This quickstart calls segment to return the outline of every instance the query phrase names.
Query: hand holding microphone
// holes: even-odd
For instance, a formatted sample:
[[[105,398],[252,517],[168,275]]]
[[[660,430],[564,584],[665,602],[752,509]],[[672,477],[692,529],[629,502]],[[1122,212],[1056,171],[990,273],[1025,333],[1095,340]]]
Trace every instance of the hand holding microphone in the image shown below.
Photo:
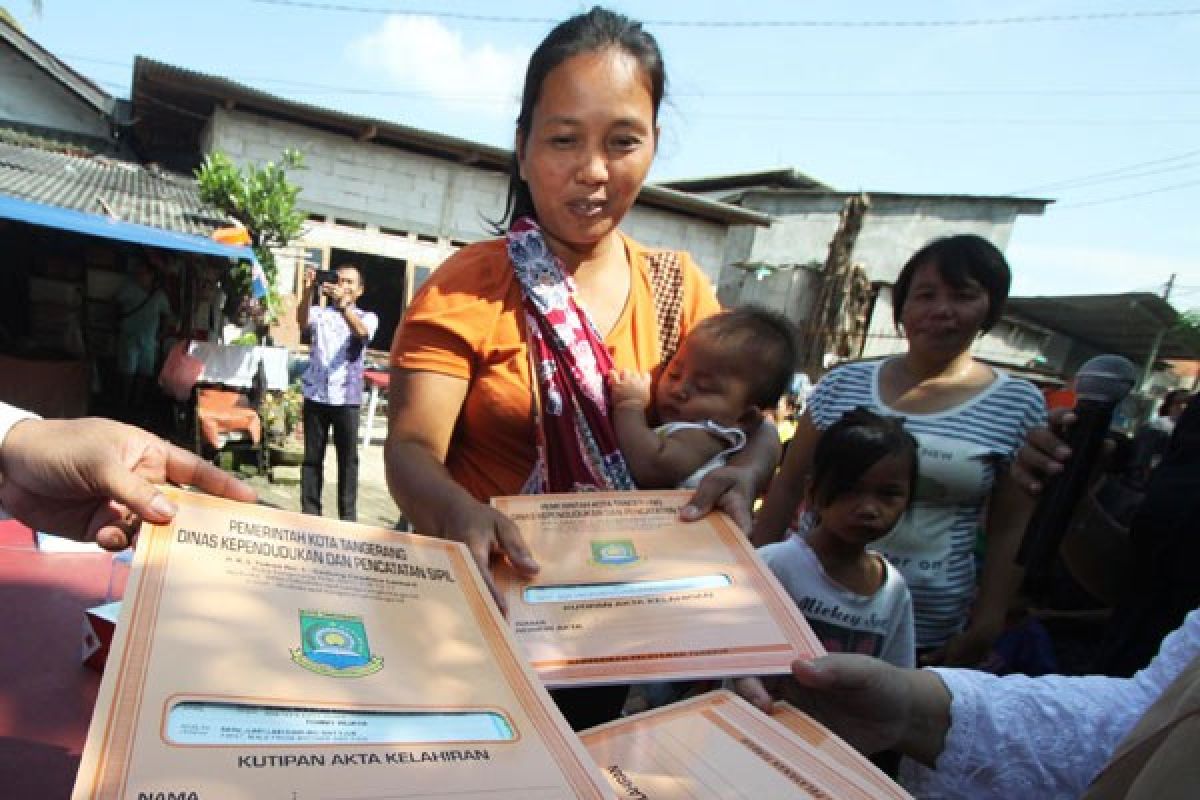
[[[1087,488],[1087,480],[1100,453],[1116,407],[1132,389],[1137,379],[1137,368],[1128,360],[1118,355],[1101,355],[1088,360],[1078,371],[1074,382],[1078,398],[1074,412],[1076,419],[1068,431],[1066,442],[1072,452],[1060,473],[1047,479],[1034,513],[1026,529],[1016,561],[1027,568],[1027,579],[1032,586],[1043,584],[1049,579],[1058,549],[1071,517]]]

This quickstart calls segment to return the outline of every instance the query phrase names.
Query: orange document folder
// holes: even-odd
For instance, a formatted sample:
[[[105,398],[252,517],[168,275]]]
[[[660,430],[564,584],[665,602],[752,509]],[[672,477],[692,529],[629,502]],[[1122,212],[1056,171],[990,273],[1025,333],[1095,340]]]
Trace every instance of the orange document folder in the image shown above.
[[[911,796],[856,750],[806,713],[785,702],[776,702],[772,710],[771,717],[814,748],[843,774],[854,774],[856,784],[872,792],[867,796],[881,800],[911,800]]]
[[[441,797],[488,799],[612,798],[612,793],[517,650],[464,545],[168,490],[180,509],[172,525],[143,527],[73,795],[74,800],[173,798],[224,800],[292,800]]]
[[[618,796],[670,800],[848,800],[911,800],[910,796],[862,756],[818,724],[791,707],[770,718],[733,693],[721,690],[593,728],[579,734]],[[790,724],[802,718],[813,727],[799,734]]]
[[[677,511],[691,497],[687,490],[539,495],[493,498],[493,505],[516,522],[541,570],[532,580],[523,580],[504,565],[495,574],[517,640],[545,684],[552,687],[787,673],[794,659],[825,654],[821,644],[798,609],[729,518],[715,512],[696,522],[680,522]]]

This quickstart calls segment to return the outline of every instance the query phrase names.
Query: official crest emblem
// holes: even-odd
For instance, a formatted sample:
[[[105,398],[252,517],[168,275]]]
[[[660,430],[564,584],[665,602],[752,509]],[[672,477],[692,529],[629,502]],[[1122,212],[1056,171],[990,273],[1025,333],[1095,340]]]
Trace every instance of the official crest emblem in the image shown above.
[[[641,560],[632,541],[628,539],[618,539],[614,540],[594,540],[590,543],[592,556],[591,560],[593,564],[605,566],[619,566],[632,564]]]
[[[294,663],[317,674],[334,677],[363,677],[379,671],[384,666],[382,657],[371,655],[365,625],[360,617],[312,611],[300,610],[301,648],[289,651]]]

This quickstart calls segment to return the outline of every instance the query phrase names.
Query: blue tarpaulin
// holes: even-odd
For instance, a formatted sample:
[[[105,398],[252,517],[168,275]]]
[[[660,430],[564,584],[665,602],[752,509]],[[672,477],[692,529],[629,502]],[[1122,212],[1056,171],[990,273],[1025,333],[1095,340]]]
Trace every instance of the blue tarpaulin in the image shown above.
[[[171,231],[151,226],[120,221],[106,216],[32,202],[0,193],[0,218],[7,219],[94,236],[160,248],[242,260],[256,261],[252,248],[246,246],[231,246],[200,236]]]

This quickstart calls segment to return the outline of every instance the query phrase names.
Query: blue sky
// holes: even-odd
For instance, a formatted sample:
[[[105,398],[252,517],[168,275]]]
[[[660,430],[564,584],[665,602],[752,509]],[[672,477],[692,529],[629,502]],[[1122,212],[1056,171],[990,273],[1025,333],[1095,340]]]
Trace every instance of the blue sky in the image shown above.
[[[1173,301],[1181,309],[1200,305],[1200,2],[1142,0],[1015,2],[950,1],[874,2],[622,2],[610,6],[644,20],[663,46],[671,82],[654,180],[793,166],[838,188],[920,193],[1025,194],[1057,199],[1044,216],[1018,219],[1009,251],[1019,295],[1159,290],[1177,272]],[[0,0],[35,39],[115,94],[127,97],[133,56],[137,54],[237,80],[277,94],[509,147],[524,60],[552,23],[586,6],[571,2],[338,0],[314,1],[45,0],[39,17],[28,0]],[[969,25],[967,20],[1180,11],[1172,16]],[[695,26],[693,22],[834,22],[830,25]],[[421,15],[420,11],[532,19],[512,21]],[[321,5],[411,12],[400,15],[314,8]],[[917,21],[958,22],[950,25],[901,25]]]

